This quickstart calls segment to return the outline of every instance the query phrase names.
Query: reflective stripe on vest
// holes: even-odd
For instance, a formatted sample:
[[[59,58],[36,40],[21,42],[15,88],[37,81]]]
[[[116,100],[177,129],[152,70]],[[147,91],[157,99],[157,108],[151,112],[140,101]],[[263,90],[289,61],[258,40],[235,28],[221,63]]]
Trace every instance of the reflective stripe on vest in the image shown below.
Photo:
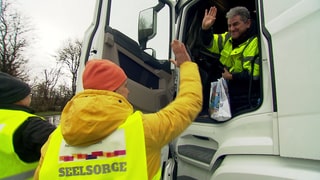
[[[258,41],[257,37],[250,38],[246,41],[235,48],[232,47],[231,37],[229,33],[227,32],[223,34],[213,34],[214,41],[211,47],[207,48],[211,52],[220,55],[220,62],[228,68],[231,73],[235,73],[242,72],[245,68],[251,75],[252,71],[252,63],[254,63],[253,78],[256,79],[259,77],[260,67],[258,58],[255,58],[259,55],[258,48]]]
[[[0,140],[1,144],[0,149],[0,159],[4,160],[0,162],[0,179],[24,179],[32,177],[35,169],[37,166],[38,162],[32,163],[26,163],[22,161],[14,151],[13,139],[13,135],[17,128],[26,120],[30,117],[37,116],[23,111],[15,110],[10,110],[0,109]]]
[[[7,177],[1,180],[20,180],[33,179],[33,174],[34,176],[35,169],[28,171],[15,175],[8,177]]]
[[[133,179],[137,179],[141,180],[148,179],[147,171],[145,145],[144,138],[144,133],[140,111],[135,113],[128,117],[126,121],[114,132],[100,142],[86,147],[76,147],[66,144],[62,137],[60,125],[51,136],[46,154],[44,158],[42,166],[39,172],[39,179],[57,179],[61,178],[76,179]]]

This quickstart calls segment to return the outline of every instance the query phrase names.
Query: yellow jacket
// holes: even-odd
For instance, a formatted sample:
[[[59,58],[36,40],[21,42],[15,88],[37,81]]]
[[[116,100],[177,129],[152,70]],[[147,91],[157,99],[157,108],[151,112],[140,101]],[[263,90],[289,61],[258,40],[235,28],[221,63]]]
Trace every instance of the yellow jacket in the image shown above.
[[[74,146],[86,146],[100,141],[119,127],[134,111],[132,105],[128,102],[126,98],[119,94],[110,91],[100,90],[92,90],[88,89],[75,95],[68,103],[65,107],[62,113],[60,122],[62,134],[67,143]],[[161,153],[161,149],[186,129],[196,117],[200,111],[202,106],[202,90],[198,67],[194,62],[185,62],[180,67],[180,81],[179,90],[176,99],[164,108],[155,113],[142,114],[143,125],[144,129],[148,174],[148,178],[152,179],[160,168]],[[35,179],[38,179],[39,171],[41,167],[43,158],[46,154],[48,142],[43,147],[41,151],[41,158],[35,174]]]

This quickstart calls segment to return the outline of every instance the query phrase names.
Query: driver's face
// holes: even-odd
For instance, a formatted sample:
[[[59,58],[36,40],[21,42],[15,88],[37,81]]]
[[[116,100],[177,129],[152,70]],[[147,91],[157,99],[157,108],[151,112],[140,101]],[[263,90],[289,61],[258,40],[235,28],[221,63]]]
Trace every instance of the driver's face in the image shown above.
[[[237,39],[249,29],[251,24],[251,21],[249,20],[245,22],[240,19],[242,18],[238,15],[237,15],[233,17],[228,19],[227,24],[228,22],[228,31],[230,32],[232,39]]]

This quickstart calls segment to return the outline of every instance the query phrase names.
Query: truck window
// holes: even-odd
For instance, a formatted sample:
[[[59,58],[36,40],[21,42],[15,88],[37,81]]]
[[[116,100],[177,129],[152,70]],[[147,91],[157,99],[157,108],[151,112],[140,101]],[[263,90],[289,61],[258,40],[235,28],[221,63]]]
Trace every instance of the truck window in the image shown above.
[[[112,3],[112,7],[110,15],[110,22],[109,26],[121,32],[132,39],[138,43],[138,21],[139,13],[141,10],[149,8],[157,5],[158,1],[156,0],[150,0],[146,1],[142,0],[129,1],[123,1],[114,0]],[[149,40],[147,44],[147,48],[151,48],[155,50],[155,55],[156,59],[161,60],[168,60],[169,49],[168,47],[170,43],[169,40],[169,9],[166,5],[158,14],[157,19],[157,33],[153,39]],[[125,7],[123,4],[125,3]],[[145,52],[149,52],[148,50]]]

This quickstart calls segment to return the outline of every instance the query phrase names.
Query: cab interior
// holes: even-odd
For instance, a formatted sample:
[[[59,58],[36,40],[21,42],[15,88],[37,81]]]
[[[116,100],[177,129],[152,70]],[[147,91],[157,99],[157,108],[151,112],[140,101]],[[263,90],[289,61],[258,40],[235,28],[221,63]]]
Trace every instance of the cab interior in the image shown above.
[[[183,41],[186,45],[188,50],[191,55],[192,60],[198,64],[203,87],[203,97],[204,95],[203,103],[209,104],[210,82],[214,81],[221,77],[221,74],[223,70],[223,66],[219,61],[219,55],[211,53],[204,48],[202,44],[199,36],[199,32],[201,27],[202,20],[206,9],[208,9],[212,6],[215,6],[217,9],[217,14],[215,24],[213,25],[214,33],[223,33],[228,31],[227,20],[225,16],[229,9],[236,6],[243,6],[247,8],[250,12],[252,26],[256,32],[258,37],[257,17],[256,10],[256,5],[255,0],[199,0],[194,4],[187,9],[186,21],[183,28],[183,29],[187,29],[182,36]],[[258,98],[261,103],[261,93],[259,86],[261,86],[261,81],[259,81],[257,86],[254,87],[249,85],[248,88],[249,99],[241,99],[241,101],[248,101],[248,105],[238,109],[231,115],[234,117],[247,112],[253,111],[259,107],[258,105],[252,105],[250,97]],[[199,122],[216,123],[220,123],[220,122],[200,114],[196,121]],[[259,88],[259,95],[255,94],[250,94],[252,88]]]

